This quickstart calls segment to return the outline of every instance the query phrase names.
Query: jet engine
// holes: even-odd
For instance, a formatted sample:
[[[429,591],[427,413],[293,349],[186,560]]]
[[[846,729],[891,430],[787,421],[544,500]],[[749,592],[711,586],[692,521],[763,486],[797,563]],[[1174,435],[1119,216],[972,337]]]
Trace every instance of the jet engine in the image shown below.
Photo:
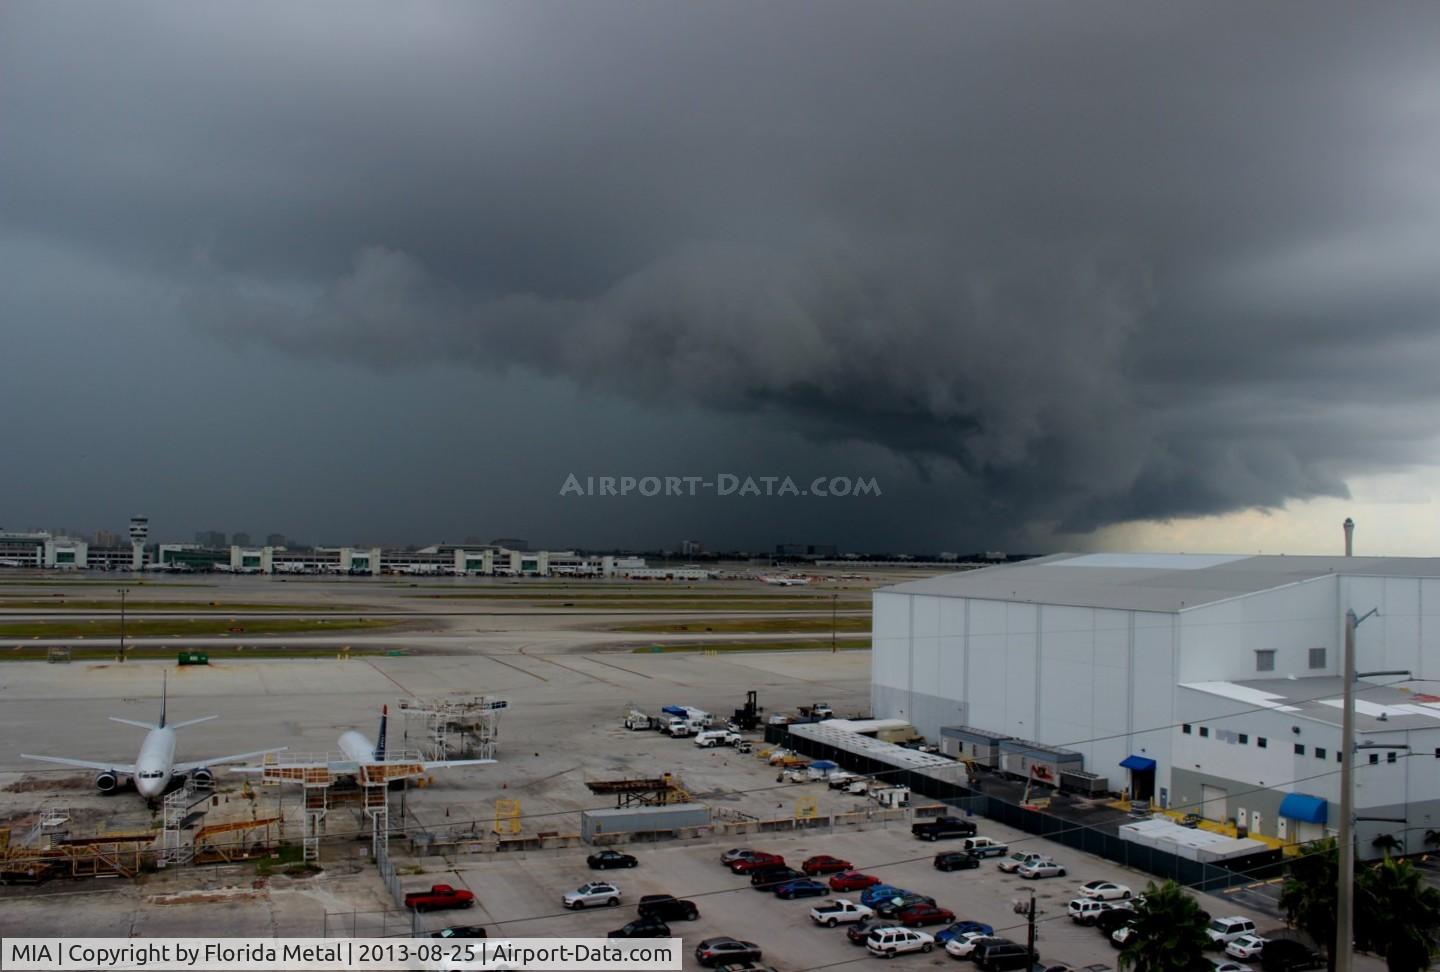
[[[119,785],[119,777],[114,771],[108,770],[99,773],[94,780],[94,784],[97,790],[103,793],[110,793],[117,789]]]
[[[204,788],[213,788],[215,779],[213,771],[207,767],[201,767],[194,770],[189,774],[192,781],[197,787]]]

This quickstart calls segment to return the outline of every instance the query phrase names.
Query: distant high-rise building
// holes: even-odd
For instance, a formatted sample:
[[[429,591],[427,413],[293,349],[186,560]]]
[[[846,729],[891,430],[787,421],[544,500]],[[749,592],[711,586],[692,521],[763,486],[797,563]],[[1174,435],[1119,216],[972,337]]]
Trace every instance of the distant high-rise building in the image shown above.
[[[121,535],[112,531],[102,529],[96,531],[95,538],[95,545],[98,547],[107,548],[119,547],[123,543]]]
[[[270,533],[266,539],[266,546],[275,547],[283,547],[287,546],[287,540],[284,534],[280,533]]]
[[[195,543],[203,547],[213,549],[222,548],[226,546],[226,534],[221,531],[197,531],[195,535]]]
[[[491,541],[491,545],[517,551],[529,551],[530,548],[527,540],[519,538],[499,538]]]
[[[248,547],[251,543],[251,536],[246,532],[237,532],[232,535],[231,542],[233,546]]]
[[[703,545],[699,540],[682,540],[681,547],[681,552],[682,556],[694,556],[704,553],[704,549]]]

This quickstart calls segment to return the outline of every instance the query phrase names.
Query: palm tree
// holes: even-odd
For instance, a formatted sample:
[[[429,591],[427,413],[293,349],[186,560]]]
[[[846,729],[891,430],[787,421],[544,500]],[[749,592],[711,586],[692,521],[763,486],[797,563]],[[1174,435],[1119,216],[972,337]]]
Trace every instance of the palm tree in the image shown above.
[[[1367,930],[1366,936],[1384,956],[1389,972],[1422,972],[1440,952],[1440,891],[1426,883],[1421,875],[1408,861],[1387,856],[1383,861],[1363,868],[1357,876],[1356,910],[1357,928]]]
[[[1334,838],[1325,838],[1306,845],[1302,852],[1287,863],[1279,904],[1286,914],[1287,923],[1305,932],[1313,941],[1324,946],[1328,959],[1328,967],[1334,969],[1338,874],[1338,846]]]
[[[1131,925],[1134,930],[1119,956],[1118,963],[1122,972],[1191,972],[1196,969],[1208,967],[1203,953],[1210,941],[1206,934],[1207,920],[1194,898],[1184,892],[1175,881],[1167,881],[1158,888],[1152,881],[1148,886]]]

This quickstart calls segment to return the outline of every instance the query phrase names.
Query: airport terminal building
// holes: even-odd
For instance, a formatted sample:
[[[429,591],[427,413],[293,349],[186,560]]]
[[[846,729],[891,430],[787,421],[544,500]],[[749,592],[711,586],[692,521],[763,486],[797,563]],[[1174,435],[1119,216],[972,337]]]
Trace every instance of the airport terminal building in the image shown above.
[[[1363,679],[1356,693],[1356,809],[1357,827],[1362,856],[1390,835],[1411,851],[1423,850],[1427,833],[1440,829],[1440,558],[1284,557],[1145,554],[1067,554],[896,585],[874,593],[873,715],[905,720],[930,738],[983,740],[998,752],[1008,739],[1079,754],[1085,771],[1108,778],[1110,791],[1237,825],[1288,842],[1312,840],[1337,824],[1344,617],[1379,610],[1357,628],[1357,671],[1405,669],[1413,676]]]

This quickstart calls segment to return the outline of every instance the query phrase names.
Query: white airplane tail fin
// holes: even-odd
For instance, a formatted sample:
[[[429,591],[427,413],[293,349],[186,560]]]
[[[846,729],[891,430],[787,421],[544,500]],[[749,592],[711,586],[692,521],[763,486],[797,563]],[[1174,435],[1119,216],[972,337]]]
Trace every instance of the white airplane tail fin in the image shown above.
[[[155,730],[161,728],[161,726],[151,723],[117,717],[108,717],[111,721],[136,727],[147,730]]]
[[[211,715],[209,716],[183,721],[169,725],[168,728],[177,729],[217,719],[218,715]]]

